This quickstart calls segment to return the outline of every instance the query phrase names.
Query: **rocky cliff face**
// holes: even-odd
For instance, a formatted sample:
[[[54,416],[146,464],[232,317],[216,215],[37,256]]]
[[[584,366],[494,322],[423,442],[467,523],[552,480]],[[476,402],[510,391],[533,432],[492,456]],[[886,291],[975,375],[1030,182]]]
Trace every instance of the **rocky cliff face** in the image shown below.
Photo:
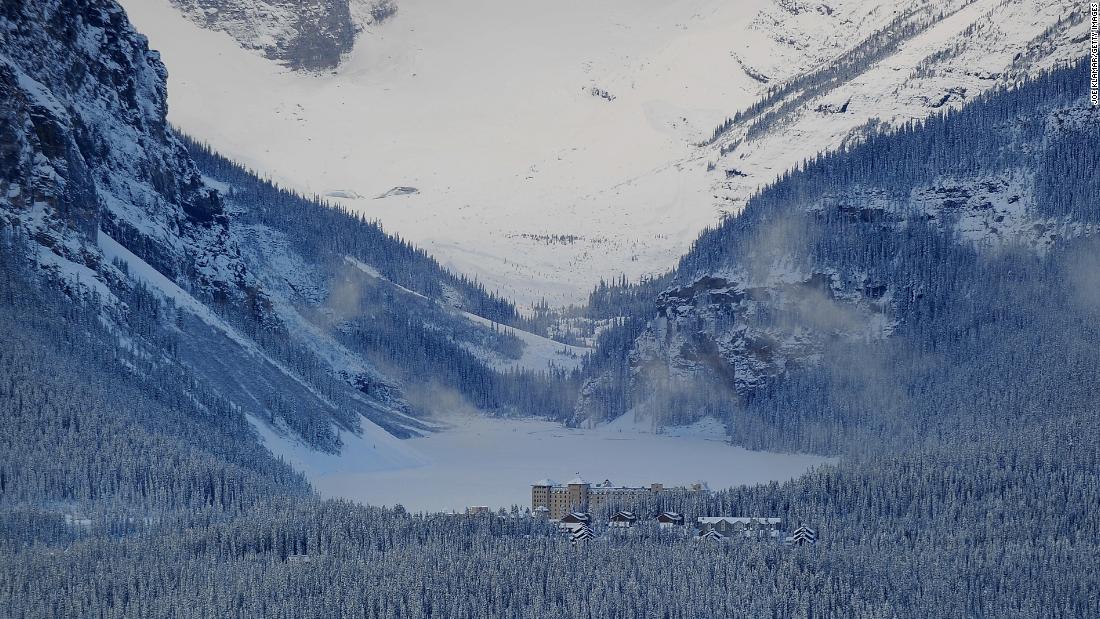
[[[880,338],[890,334],[889,297],[887,287],[864,276],[847,277],[832,269],[815,272],[787,273],[753,283],[746,272],[730,278],[703,276],[690,283],[667,290],[657,298],[655,319],[639,339],[631,357],[638,378],[649,380],[667,370],[666,381],[688,385],[702,377],[704,383],[718,381],[738,392],[744,393],[798,366],[816,363],[827,340],[835,338]]]
[[[329,69],[338,65],[343,55],[352,49],[359,29],[354,20],[348,0],[312,0],[304,2],[300,0],[172,0],[173,4],[190,19],[203,27],[228,33],[243,47],[261,51],[269,58],[280,61],[294,69],[311,70]]]
[[[118,4],[104,0],[21,0],[5,3],[0,16],[0,136],[4,145],[0,173],[0,211],[10,224],[22,229],[43,247],[42,261],[62,270],[82,267],[106,273],[94,248],[101,229],[165,275],[201,295],[227,300],[256,296],[241,262],[235,257],[218,194],[207,186],[166,123],[165,69],[142,36],[132,30]]]
[[[608,414],[602,400],[609,390],[623,389],[634,415],[650,419],[655,426],[687,424],[707,415],[722,416],[755,391],[795,370],[818,365],[826,347],[835,342],[872,341],[887,338],[895,328],[892,287],[864,271],[826,263],[806,264],[791,254],[763,256],[748,268],[734,268],[695,277],[661,292],[655,300],[654,313],[631,347],[628,358],[629,371],[624,384],[614,386],[612,377],[604,375],[588,379],[577,405],[577,421],[599,421]]]

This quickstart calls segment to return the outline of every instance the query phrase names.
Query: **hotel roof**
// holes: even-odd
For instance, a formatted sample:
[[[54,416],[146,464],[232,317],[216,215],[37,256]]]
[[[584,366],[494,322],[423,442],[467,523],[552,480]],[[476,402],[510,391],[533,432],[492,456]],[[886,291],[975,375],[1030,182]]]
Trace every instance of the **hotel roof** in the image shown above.
[[[748,524],[753,522],[765,524],[781,524],[781,518],[747,517],[733,517],[721,516],[719,517],[700,517],[696,519],[701,524],[715,524],[722,521],[726,521],[732,524],[739,522],[744,524]]]

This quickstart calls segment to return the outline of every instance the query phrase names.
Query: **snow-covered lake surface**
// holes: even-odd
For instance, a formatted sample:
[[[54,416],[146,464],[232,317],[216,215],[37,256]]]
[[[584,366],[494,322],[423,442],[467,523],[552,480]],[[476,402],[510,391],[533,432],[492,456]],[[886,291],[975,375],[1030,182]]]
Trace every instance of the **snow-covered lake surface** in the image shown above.
[[[563,482],[579,474],[593,482],[609,479],[617,484],[642,485],[657,482],[670,486],[705,480],[712,489],[792,478],[829,459],[811,455],[758,452],[724,444],[718,424],[700,424],[673,434],[654,435],[626,420],[593,429],[570,429],[555,423],[533,419],[501,420],[471,415],[457,415],[446,420],[451,428],[427,437],[402,441],[366,432],[363,440],[344,435],[348,444],[342,457],[319,455],[282,440],[266,430],[261,431],[269,448],[305,473],[317,491],[327,498],[341,497],[377,505],[401,504],[412,511],[460,511],[473,504],[500,507],[530,505],[530,483],[543,477]]]

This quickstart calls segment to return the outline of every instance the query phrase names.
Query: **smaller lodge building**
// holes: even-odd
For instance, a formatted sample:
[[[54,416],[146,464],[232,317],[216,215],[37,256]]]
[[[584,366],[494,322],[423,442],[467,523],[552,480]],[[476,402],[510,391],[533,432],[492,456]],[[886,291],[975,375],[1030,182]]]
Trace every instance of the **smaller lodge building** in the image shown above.
[[[587,528],[591,523],[591,516],[583,512],[570,512],[559,519],[559,528],[566,530],[575,530],[583,527]]]
[[[631,527],[634,523],[638,521],[638,517],[635,513],[628,511],[620,511],[610,517],[609,524],[610,527],[623,528]]]
[[[778,518],[758,517],[736,517],[721,516],[717,517],[702,517],[696,518],[700,536],[706,536],[711,532],[717,533],[722,537],[736,536],[750,538],[778,538],[782,520]]]
[[[676,512],[663,512],[656,517],[660,528],[666,529],[684,525],[684,516]]]

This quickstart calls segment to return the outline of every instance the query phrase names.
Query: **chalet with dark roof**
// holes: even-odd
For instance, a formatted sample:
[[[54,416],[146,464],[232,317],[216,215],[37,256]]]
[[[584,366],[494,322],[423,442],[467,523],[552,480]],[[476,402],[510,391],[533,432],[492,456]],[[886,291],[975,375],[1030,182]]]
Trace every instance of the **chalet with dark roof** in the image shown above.
[[[701,532],[696,538],[697,540],[706,541],[721,541],[725,539],[725,536],[713,529],[709,529]]]
[[[682,514],[675,512],[661,512],[656,519],[660,528],[671,528],[681,526],[684,524],[684,517]]]
[[[628,511],[619,511],[610,517],[608,526],[622,528],[627,528],[632,526],[637,522],[638,517],[635,513]]]
[[[582,512],[571,512],[564,515],[559,521],[559,527],[563,529],[574,531],[582,527],[588,527],[591,523],[591,517],[588,513]]]

